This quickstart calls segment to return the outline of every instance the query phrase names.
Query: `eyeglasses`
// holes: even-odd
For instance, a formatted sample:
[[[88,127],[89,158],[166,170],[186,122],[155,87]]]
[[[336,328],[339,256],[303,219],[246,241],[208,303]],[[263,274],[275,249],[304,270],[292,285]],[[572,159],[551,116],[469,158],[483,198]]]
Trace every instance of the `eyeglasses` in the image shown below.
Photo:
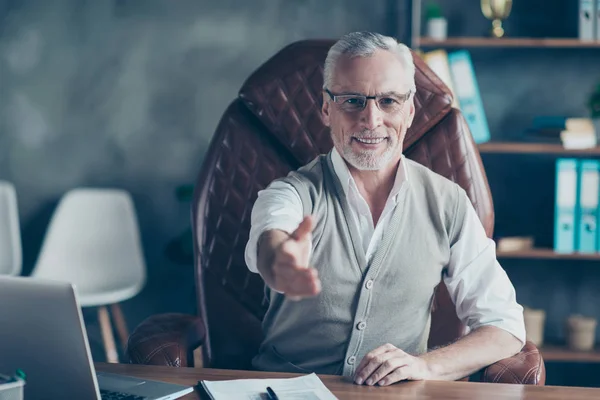
[[[370,96],[355,94],[334,94],[325,88],[324,90],[342,111],[349,113],[359,112],[365,109],[368,100],[373,99],[380,110],[386,113],[393,114],[401,110],[404,104],[409,98],[412,93],[411,89],[405,94],[389,93],[376,96]]]

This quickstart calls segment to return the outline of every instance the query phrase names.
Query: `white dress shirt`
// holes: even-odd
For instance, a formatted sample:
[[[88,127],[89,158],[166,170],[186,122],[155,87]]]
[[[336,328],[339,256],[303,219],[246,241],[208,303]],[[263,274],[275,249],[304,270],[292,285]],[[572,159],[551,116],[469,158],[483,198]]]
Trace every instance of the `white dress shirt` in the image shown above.
[[[488,238],[472,204],[468,202],[464,226],[460,237],[450,250],[450,260],[444,280],[451,297],[456,305],[457,316],[472,330],[485,325],[495,326],[506,330],[525,343],[525,332],[522,306],[517,303],[514,287],[503,269],[496,260],[495,245],[494,241]],[[284,182],[274,182],[267,189],[260,191],[252,211],[250,236],[245,251],[245,261],[250,271],[257,273],[257,240],[265,230],[278,229],[292,233],[303,219],[303,208],[299,194],[293,186]],[[375,227],[369,207],[360,193],[346,163],[334,148],[332,152],[332,160],[335,173],[338,177],[345,193],[369,263],[381,241],[383,234],[396,206],[399,190],[408,179],[404,156],[401,160],[394,184],[378,223]]]

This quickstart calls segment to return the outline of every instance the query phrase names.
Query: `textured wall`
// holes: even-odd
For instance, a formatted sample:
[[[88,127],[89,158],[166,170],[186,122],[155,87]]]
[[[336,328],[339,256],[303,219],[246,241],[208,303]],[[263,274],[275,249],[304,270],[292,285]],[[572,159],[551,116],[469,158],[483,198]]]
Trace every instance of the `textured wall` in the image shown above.
[[[166,243],[185,229],[189,219],[189,205],[177,203],[173,193],[176,186],[193,181],[220,116],[246,77],[259,65],[284,45],[303,38],[336,37],[348,31],[367,29],[384,32],[398,27],[388,1],[354,0],[254,0],[250,1],[166,0],[0,0],[0,178],[14,182],[18,191],[26,272],[32,269],[50,216],[58,199],[65,191],[78,186],[109,186],[123,188],[132,193],[138,213],[149,276],[148,285],[140,296],[124,304],[131,327],[148,315],[163,311],[194,311],[193,272],[190,267],[171,264],[163,254]]]

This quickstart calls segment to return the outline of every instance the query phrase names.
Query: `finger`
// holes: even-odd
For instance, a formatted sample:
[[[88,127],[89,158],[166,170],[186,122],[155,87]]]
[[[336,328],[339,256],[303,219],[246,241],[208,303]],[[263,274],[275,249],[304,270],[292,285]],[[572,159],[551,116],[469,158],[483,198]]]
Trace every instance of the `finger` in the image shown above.
[[[320,284],[317,282],[312,282],[308,283],[296,284],[289,287],[284,293],[290,297],[299,299],[307,297],[313,297],[317,295],[320,291]]]
[[[314,296],[320,292],[321,286],[317,271],[313,268],[306,268],[289,265],[282,268],[276,279],[276,283],[286,295],[295,296]]]
[[[380,365],[378,369],[374,371],[371,375],[366,381],[366,385],[375,385],[383,379],[387,382],[387,376],[398,369],[402,367],[407,365],[407,359],[403,355],[399,355],[396,353],[397,355],[389,359]]]
[[[314,218],[310,215],[304,217],[302,221],[296,229],[291,235],[294,239],[299,241],[306,239],[308,235],[312,232],[314,223],[313,219]]]
[[[307,297],[311,297],[316,295],[320,292],[321,288],[321,284],[319,279],[315,276],[311,276],[307,277],[300,277],[290,283],[289,288],[287,293],[293,296]]]
[[[395,353],[392,351],[388,351],[378,355],[370,359],[362,369],[356,374],[355,381],[357,384],[361,384],[364,382],[368,384],[372,384],[373,382],[369,380],[372,374],[383,364],[390,359],[395,357]]]
[[[308,262],[310,250],[308,246],[303,243],[299,243],[294,240],[289,240],[282,244],[276,256],[274,263],[280,263],[296,265],[295,264],[305,268],[308,267]]]
[[[385,353],[389,351],[393,351],[397,348],[391,344],[388,343],[378,347],[365,355],[361,361],[356,369],[355,376],[356,378],[361,373],[363,368],[375,357]]]
[[[302,266],[291,263],[284,264],[278,264],[276,269],[274,270],[276,278],[281,281],[282,284],[290,284],[297,280],[307,279],[311,280],[318,277],[318,271],[314,268]]]
[[[401,365],[378,382],[378,386],[387,386],[397,382],[403,381],[409,379],[408,369],[409,369],[408,365]]]

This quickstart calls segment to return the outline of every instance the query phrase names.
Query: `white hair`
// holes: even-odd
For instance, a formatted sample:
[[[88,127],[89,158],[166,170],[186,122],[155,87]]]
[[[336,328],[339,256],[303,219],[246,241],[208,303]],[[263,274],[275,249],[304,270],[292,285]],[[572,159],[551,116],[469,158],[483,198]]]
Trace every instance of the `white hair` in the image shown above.
[[[366,32],[354,32],[342,36],[329,50],[325,61],[324,70],[324,88],[330,88],[333,82],[333,77],[336,64],[341,55],[352,57],[366,57],[370,56],[378,49],[386,50],[396,54],[403,65],[409,77],[411,86],[410,89],[414,92],[416,87],[414,78],[415,72],[414,61],[411,52],[409,48],[392,37],[385,36],[378,33]]]

